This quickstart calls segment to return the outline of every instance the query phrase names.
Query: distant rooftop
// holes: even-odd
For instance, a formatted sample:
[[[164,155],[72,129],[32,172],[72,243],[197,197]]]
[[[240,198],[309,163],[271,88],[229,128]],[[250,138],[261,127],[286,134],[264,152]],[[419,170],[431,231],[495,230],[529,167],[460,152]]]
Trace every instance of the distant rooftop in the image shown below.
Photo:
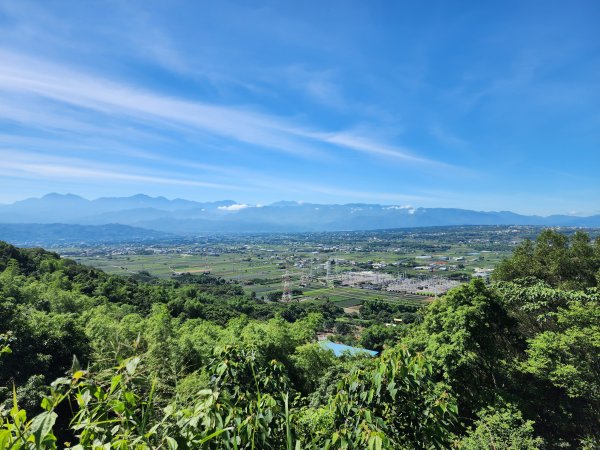
[[[345,354],[349,354],[350,356],[354,356],[362,354],[373,356],[377,356],[378,352],[373,350],[363,349],[365,348],[354,347],[342,344],[332,342],[328,340],[324,340],[319,342],[322,347],[333,351],[336,357],[339,357]]]

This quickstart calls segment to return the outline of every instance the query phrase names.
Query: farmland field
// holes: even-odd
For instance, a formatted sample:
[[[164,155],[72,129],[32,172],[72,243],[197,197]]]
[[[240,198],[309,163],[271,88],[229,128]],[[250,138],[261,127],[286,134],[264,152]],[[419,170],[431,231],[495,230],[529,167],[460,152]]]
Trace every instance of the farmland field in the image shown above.
[[[342,307],[348,307],[361,304],[365,300],[378,300],[393,303],[399,303],[415,305],[419,305],[429,300],[428,296],[415,295],[411,294],[401,294],[383,291],[377,291],[347,287],[339,287],[337,288],[324,288],[312,290],[308,290],[304,292],[304,298],[327,298],[331,301]]]
[[[61,253],[78,261],[114,274],[132,275],[144,273],[161,278],[170,278],[184,273],[197,274],[206,273],[239,283],[246,292],[262,299],[274,300],[281,297],[283,289],[290,289],[295,301],[328,300],[342,307],[359,306],[363,301],[376,299],[386,302],[421,305],[434,295],[434,289],[424,289],[415,293],[391,292],[378,280],[444,278],[466,283],[474,275],[487,277],[497,263],[504,259],[521,239],[535,235],[536,230],[529,227],[453,227],[412,230],[392,230],[361,232],[208,236],[162,243],[140,244],[125,246],[93,246],[63,249]],[[343,281],[354,273],[368,282],[349,285]]]

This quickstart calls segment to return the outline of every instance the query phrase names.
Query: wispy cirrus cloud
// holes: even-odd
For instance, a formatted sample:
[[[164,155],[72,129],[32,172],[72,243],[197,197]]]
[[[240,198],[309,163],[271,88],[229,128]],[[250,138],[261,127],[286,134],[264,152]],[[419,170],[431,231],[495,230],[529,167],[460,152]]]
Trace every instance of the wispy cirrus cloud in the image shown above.
[[[142,157],[151,158],[173,165],[185,166],[205,170],[205,174],[197,173],[193,176],[183,177],[178,172],[156,171],[148,171],[132,165],[100,163],[91,159],[54,156],[36,152],[15,151],[14,149],[0,148],[0,158],[3,162],[0,168],[0,177],[71,180],[78,182],[119,182],[149,185],[165,185],[204,188],[217,191],[250,191],[265,192],[277,189],[278,195],[293,195],[300,196],[316,194],[327,197],[379,202],[433,201],[435,198],[425,195],[408,194],[397,192],[375,192],[341,187],[334,184],[324,184],[298,179],[291,180],[267,175],[243,168],[192,163],[174,158],[166,158],[159,155],[146,154]],[[224,179],[236,179],[238,184],[213,182],[211,174],[223,175]],[[247,204],[241,203],[227,209],[233,210],[246,208]]]
[[[319,133],[313,134],[314,138],[328,143],[352,149],[359,152],[401,160],[413,163],[429,165],[446,165],[443,163],[439,162],[417,156],[406,150],[380,143],[350,132],[340,132],[338,133]]]
[[[30,95],[105,115],[109,117],[122,116],[134,121],[172,126],[186,126],[265,149],[273,150],[301,158],[316,159],[331,157],[329,150],[332,146],[361,153],[423,166],[436,167],[449,165],[417,155],[413,152],[375,140],[367,136],[356,136],[346,132],[335,132],[315,130],[246,108],[227,106],[184,100],[110,81],[68,69],[36,59],[27,58],[0,50],[0,57],[4,64],[0,72],[0,90],[13,94]]]
[[[8,177],[35,177],[82,180],[115,181],[201,187],[222,190],[242,189],[240,186],[225,183],[221,184],[194,179],[178,177],[174,174],[166,174],[162,173],[150,174],[136,172],[135,167],[106,164],[100,164],[96,161],[91,161],[83,159],[47,156],[43,154],[3,149],[0,149],[0,157],[2,161],[0,168],[0,175]]]

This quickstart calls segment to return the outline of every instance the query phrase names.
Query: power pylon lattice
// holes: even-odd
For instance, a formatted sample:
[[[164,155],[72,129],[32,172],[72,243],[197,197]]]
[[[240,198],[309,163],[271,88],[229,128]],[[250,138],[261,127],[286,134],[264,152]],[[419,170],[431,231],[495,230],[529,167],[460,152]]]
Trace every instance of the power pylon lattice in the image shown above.
[[[331,260],[327,260],[325,267],[326,271],[326,283],[327,287],[333,288],[334,286],[332,274],[332,262]]]
[[[290,277],[289,273],[286,272],[282,277],[283,285],[281,302],[290,302],[292,299],[292,295],[290,283]]]

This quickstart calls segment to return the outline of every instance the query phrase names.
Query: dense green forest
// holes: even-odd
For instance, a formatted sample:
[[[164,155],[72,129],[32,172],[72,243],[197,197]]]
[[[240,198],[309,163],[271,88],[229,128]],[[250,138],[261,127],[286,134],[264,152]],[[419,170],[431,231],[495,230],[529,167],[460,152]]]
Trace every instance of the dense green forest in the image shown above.
[[[332,330],[344,335],[343,311],[330,303],[272,303],[245,294],[239,285],[206,275],[186,275],[162,281],[143,274],[132,277],[111,276],[40,249],[20,249],[0,242],[0,449],[324,449],[594,449],[600,447],[600,242],[581,232],[568,237],[547,229],[534,241],[526,241],[496,269],[491,285],[478,280],[456,288],[418,312],[398,310],[374,301],[363,306],[359,344],[381,351],[380,357],[337,356],[317,344],[317,331]],[[391,329],[381,323],[404,313],[405,325]]]

